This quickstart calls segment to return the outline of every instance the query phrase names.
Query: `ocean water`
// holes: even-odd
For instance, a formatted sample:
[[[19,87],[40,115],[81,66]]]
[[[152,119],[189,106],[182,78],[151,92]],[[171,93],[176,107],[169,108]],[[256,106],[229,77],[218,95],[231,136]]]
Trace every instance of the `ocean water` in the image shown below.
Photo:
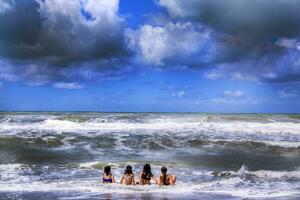
[[[293,200],[300,199],[300,115],[222,114],[133,113],[47,113],[43,112],[27,113],[2,112],[0,116],[0,199],[151,199],[264,199]],[[177,176],[176,186],[160,187],[154,185],[146,186],[126,186],[118,184],[101,184],[102,168],[107,164],[111,165],[114,176],[119,180],[126,165],[131,164],[137,179],[145,162],[151,164],[154,175],[159,175],[161,165],[168,166],[168,171]]]

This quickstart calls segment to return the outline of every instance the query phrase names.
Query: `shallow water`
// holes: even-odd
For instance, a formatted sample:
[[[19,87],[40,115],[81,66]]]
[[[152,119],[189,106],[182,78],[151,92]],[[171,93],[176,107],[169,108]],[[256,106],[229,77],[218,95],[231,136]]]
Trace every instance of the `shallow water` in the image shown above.
[[[219,114],[177,114],[147,113],[0,113],[0,199],[105,199],[109,198],[122,199],[243,199],[300,199],[300,115]],[[140,173],[142,166],[146,163],[150,163],[155,175],[159,175],[159,170],[162,165],[166,165],[169,171],[178,177],[177,186],[171,187],[141,186],[131,187],[115,184],[109,185],[101,183],[100,178],[102,168],[107,164],[112,165],[112,170],[118,182],[125,166],[131,164],[136,175]]]

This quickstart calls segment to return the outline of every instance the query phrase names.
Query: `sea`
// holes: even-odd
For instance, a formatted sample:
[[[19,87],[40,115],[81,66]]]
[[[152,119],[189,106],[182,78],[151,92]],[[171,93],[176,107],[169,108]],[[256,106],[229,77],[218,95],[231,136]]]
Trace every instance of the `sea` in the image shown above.
[[[249,199],[300,200],[300,115],[294,114],[217,114],[195,113],[112,113],[90,112],[0,112],[0,200],[20,199],[33,200],[108,199],[190,199],[223,200],[232,199],[236,200]],[[154,184],[143,186],[139,185],[129,186],[119,184],[120,179],[127,165],[131,165],[137,181],[143,167],[147,162],[151,165],[154,176],[159,177],[161,166],[166,166],[169,173],[175,175],[177,179],[175,186],[158,186]],[[104,165],[110,165],[117,183],[111,184],[103,184],[101,179]]]

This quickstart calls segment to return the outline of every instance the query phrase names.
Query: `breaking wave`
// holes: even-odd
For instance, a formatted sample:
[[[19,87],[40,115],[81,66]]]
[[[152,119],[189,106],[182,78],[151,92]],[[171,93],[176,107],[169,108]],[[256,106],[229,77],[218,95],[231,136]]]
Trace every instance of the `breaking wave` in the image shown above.
[[[115,198],[125,198],[122,194],[158,194],[162,193],[191,194],[190,198],[194,198],[201,194],[229,195],[242,198],[276,198],[299,197],[300,169],[300,115],[213,114],[139,113],[1,113],[0,121],[0,194],[14,195],[26,193],[48,192],[61,195],[59,199],[86,198],[105,193],[122,195]],[[178,184],[174,187],[157,187],[153,185],[146,187],[128,187],[117,184],[109,185],[103,185],[99,178],[102,172],[103,167],[108,164],[112,166],[113,173],[118,181],[123,172],[124,167],[128,164],[132,165],[137,176],[146,162],[151,164],[155,175],[159,174],[161,165],[166,165],[171,172],[178,176]]]

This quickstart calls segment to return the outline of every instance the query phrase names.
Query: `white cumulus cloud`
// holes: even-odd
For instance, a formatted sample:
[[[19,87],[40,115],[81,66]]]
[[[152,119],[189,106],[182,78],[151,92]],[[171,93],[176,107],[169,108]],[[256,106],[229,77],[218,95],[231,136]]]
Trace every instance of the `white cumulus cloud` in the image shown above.
[[[243,104],[254,104],[254,101],[252,99],[246,98],[240,98],[245,96],[245,92],[240,90],[235,90],[231,91],[232,90],[226,90],[222,93],[224,94],[220,97],[215,98],[211,99],[211,102],[217,104],[230,104],[234,105]]]
[[[172,94],[172,96],[174,96],[180,98],[184,97],[186,94],[186,92],[184,91],[179,91],[177,92]]]
[[[0,0],[0,14],[5,12],[11,9],[12,9],[14,2],[15,1],[12,1]]]
[[[223,77],[223,75],[220,71],[216,70],[212,70],[204,73],[204,77],[209,80],[217,80]]]
[[[299,96],[295,93],[283,91],[278,91],[278,96],[281,98],[293,98]]]
[[[172,23],[170,22],[162,26],[146,25],[141,26],[139,30],[129,30],[127,34],[129,45],[132,49],[136,50],[140,61],[149,65],[162,66],[169,64],[174,66],[179,65],[195,64],[201,62],[209,62],[215,50],[211,38],[210,31],[202,26],[193,24],[188,22],[184,23]]]
[[[78,83],[74,82],[69,82],[71,83],[65,82],[57,82],[59,83],[54,83],[53,86],[54,88],[65,89],[83,89],[84,87],[84,86]]]
[[[92,57],[95,58],[102,58],[109,57],[112,52],[114,51],[111,46],[116,45],[114,48],[118,49],[117,45],[121,45],[121,24],[122,20],[118,15],[118,10],[119,0],[96,0],[74,1],[65,1],[59,0],[43,1],[39,0],[41,16],[46,19],[43,24],[41,43],[42,47],[51,52],[47,53],[58,53],[75,59]],[[92,20],[87,19],[87,15],[91,16]],[[47,45],[43,43],[47,41]]]
[[[245,92],[244,92],[240,90],[232,91],[226,90],[225,92],[224,90],[224,94],[225,96],[234,97],[241,97],[245,95]]]

